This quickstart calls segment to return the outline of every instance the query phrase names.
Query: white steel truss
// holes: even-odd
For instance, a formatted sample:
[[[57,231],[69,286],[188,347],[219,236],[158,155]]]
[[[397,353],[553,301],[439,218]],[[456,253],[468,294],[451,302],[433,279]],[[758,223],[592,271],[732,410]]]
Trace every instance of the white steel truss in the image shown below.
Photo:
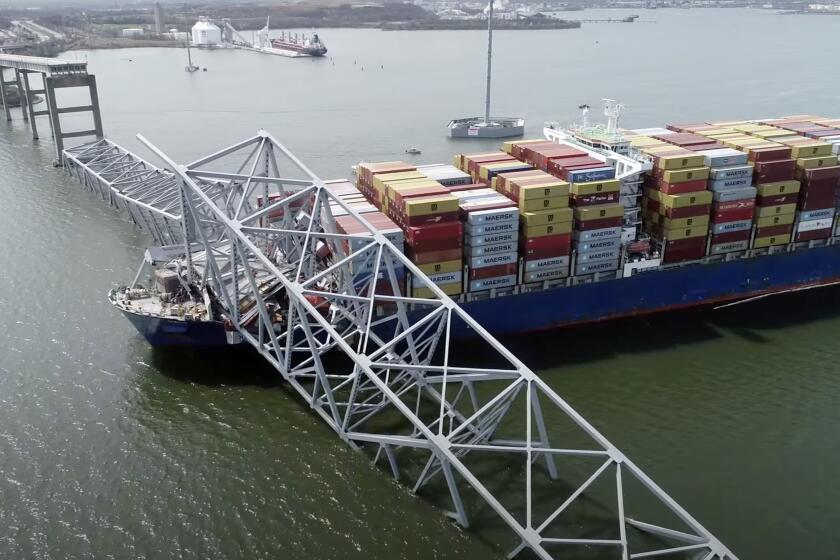
[[[170,168],[182,200],[186,229],[201,248],[201,286],[225,308],[225,320],[263,356],[339,436],[351,446],[367,449],[398,478],[408,480],[414,490],[447,496],[459,524],[507,528],[512,557],[527,549],[541,559],[603,557],[629,559],[654,558],[689,558],[693,560],[738,560],[735,555],[551,388],[431,282],[408,258],[386,239],[268,133],[259,135],[188,165],[178,165],[143,137],[139,138]],[[338,232],[334,215],[350,216],[362,233],[350,235]],[[477,341],[466,346],[452,339],[454,330],[466,327],[474,332]],[[414,288],[426,288],[419,298],[405,293],[404,272],[412,276]],[[303,176],[295,179],[280,178],[280,163]]]

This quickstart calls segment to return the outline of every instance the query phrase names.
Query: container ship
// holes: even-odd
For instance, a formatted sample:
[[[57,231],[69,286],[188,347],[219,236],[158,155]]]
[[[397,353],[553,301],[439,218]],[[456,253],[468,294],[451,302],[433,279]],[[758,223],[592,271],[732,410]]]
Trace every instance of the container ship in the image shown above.
[[[311,37],[283,32],[279,38],[273,38],[270,42],[271,46],[274,50],[287,52],[291,56],[298,56],[321,57],[328,52],[326,47],[319,37],[317,33],[313,33]]]
[[[439,287],[493,334],[511,334],[721,302],[729,302],[840,283],[840,225],[837,214],[840,179],[840,120],[808,115],[745,121],[709,121],[630,130],[617,127],[622,105],[605,99],[606,125],[590,124],[585,105],[582,124],[564,128],[549,122],[543,138],[505,142],[497,152],[455,155],[453,163],[418,165],[401,162],[363,162],[356,166],[355,181],[329,181],[324,185],[386,236]],[[192,314],[168,296],[167,312],[160,308],[161,277],[177,275],[183,265],[177,256],[165,263],[155,286],[140,293],[126,287],[112,292],[111,300],[153,345],[207,345],[236,343],[236,339],[212,313],[212,300]],[[415,297],[429,297],[428,288],[414,286],[407,272],[399,289]],[[335,213],[336,233],[353,234],[351,217]],[[361,266],[354,274],[371,276],[373,270]],[[132,301],[132,293],[146,300],[142,307]]]

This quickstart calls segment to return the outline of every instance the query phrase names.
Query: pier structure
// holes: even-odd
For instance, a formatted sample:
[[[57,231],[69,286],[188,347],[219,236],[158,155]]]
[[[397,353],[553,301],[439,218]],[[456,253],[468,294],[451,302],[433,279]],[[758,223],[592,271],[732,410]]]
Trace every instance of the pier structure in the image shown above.
[[[262,133],[185,166],[177,163],[145,138],[139,138],[163,163],[177,191],[186,264],[197,287],[220,303],[226,325],[254,347],[325,423],[351,447],[369,451],[373,458],[415,491],[445,497],[454,519],[467,528],[471,523],[504,529],[512,558],[526,551],[545,560],[603,549],[606,555],[624,560],[665,557],[695,560],[738,560],[734,554],[547,384],[449,298],[393,244],[268,133]],[[451,335],[465,326],[477,337],[467,351]],[[417,296],[405,293],[403,270],[426,292]],[[337,215],[342,216],[343,230],[336,226]],[[77,155],[78,165],[89,165]]]
[[[93,137],[100,139],[104,137],[95,76],[87,72],[87,63],[49,58],[16,55],[0,53],[0,100],[3,104],[6,120],[12,121],[12,113],[6,98],[6,86],[15,85],[18,89],[23,120],[27,121],[32,131],[33,139],[39,138],[36,116],[48,116],[52,135],[55,143],[57,161],[61,162],[66,139]],[[90,104],[78,106],[60,107],[57,100],[57,91],[65,88],[88,88]],[[91,128],[71,131],[62,125],[62,116],[73,113],[90,113],[92,120]],[[36,110],[36,99],[37,95],[43,95],[46,101],[46,109]],[[40,76],[40,85],[33,84],[33,76]],[[7,80],[7,74],[13,74],[13,78]]]

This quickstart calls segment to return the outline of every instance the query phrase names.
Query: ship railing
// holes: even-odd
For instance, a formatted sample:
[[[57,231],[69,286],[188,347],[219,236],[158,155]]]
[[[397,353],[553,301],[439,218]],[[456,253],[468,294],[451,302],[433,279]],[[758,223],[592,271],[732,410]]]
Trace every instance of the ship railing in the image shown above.
[[[492,512],[509,531],[501,536],[512,548],[511,557],[526,549],[543,559],[564,557],[582,547],[611,547],[625,559],[666,555],[688,550],[709,559],[736,560],[736,556],[559,395],[454,302],[360,214],[328,190],[308,168],[271,136],[262,131],[258,136],[201,160],[201,165],[180,166],[147,140],[140,138],[177,176],[184,200],[184,215],[209,250],[213,243],[202,234],[201,220],[214,220],[231,248],[233,273],[258,310],[256,323],[245,329],[234,299],[222,289],[220,298],[233,325],[343,440],[355,448],[367,449],[399,479],[407,480],[415,491],[432,489],[447,492],[457,522],[468,527],[472,516]],[[226,200],[208,195],[199,182],[205,164],[237,169],[254,165],[267,176],[279,162],[305,174],[312,184],[262,208],[247,208],[247,201],[273,186],[252,176],[248,185]],[[278,284],[289,305],[282,329],[275,328],[256,280],[252,262],[257,262]],[[291,217],[297,196],[309,196],[307,211],[286,223],[264,227],[260,220],[274,211]],[[365,235],[339,234],[330,207],[341,207]],[[207,286],[223,283],[215,256],[207,249]],[[471,328],[477,340],[468,350],[453,342],[453,331]],[[416,286],[427,289],[422,298],[403,293],[403,269],[412,275]],[[282,247],[294,274],[281,270],[270,247]],[[667,515],[652,523],[637,520],[650,514],[649,503],[657,503]],[[585,506],[587,523],[583,528],[565,515]],[[354,272],[353,264],[373,260],[373,273],[363,277]],[[252,151],[261,149],[266,155],[250,165]],[[391,311],[376,317],[376,308]],[[332,255],[324,268],[324,254]],[[583,475],[575,481],[572,471]]]

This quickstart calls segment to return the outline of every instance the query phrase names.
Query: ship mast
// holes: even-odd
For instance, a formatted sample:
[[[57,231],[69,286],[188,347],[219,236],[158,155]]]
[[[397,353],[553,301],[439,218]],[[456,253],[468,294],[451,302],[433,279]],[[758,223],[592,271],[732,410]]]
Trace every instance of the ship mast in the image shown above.
[[[490,102],[491,80],[492,54],[492,31],[493,9],[493,4],[494,0],[490,0],[489,4],[488,19],[488,43],[487,66],[486,89],[485,110],[484,123],[489,125],[490,119]]]

